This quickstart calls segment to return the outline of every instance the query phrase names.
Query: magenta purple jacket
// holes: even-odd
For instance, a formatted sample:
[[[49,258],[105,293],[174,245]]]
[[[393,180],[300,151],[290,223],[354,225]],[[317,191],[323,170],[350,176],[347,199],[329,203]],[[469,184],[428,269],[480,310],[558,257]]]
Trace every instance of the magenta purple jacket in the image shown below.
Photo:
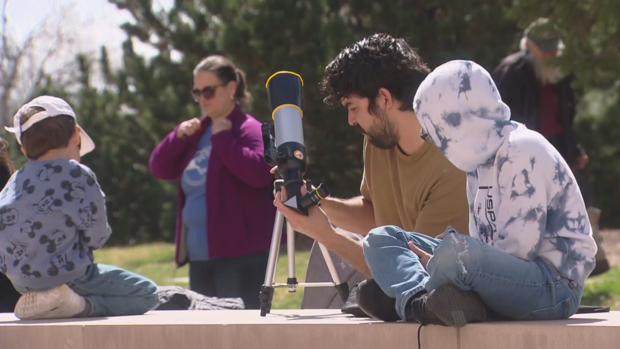
[[[227,118],[231,121],[231,129],[214,134],[211,139],[212,149],[209,161],[206,188],[207,207],[209,211],[207,219],[209,258],[237,257],[269,250],[276,212],[272,195],[274,176],[270,172],[270,167],[263,159],[264,148],[261,129],[261,123],[250,115],[244,113],[238,105]],[[177,213],[175,237],[176,248],[175,261],[179,268],[188,262],[186,255],[181,254],[182,228],[182,210],[185,200],[180,184],[181,175],[197,149],[198,142],[211,122],[210,118],[206,116],[201,119],[201,129],[193,135],[179,139],[175,137],[179,124],[154,149],[150,158],[149,168],[153,176],[162,180],[177,181]]]

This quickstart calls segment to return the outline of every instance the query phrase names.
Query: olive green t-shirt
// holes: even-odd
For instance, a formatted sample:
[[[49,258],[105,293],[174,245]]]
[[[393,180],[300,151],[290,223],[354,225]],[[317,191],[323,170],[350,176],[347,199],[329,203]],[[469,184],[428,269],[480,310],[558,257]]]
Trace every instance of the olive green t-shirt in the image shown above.
[[[373,204],[376,226],[396,225],[410,232],[416,232],[435,237],[445,231],[450,225],[460,233],[469,235],[468,226],[469,216],[466,192],[466,173],[453,166],[437,147],[425,143],[418,151],[411,155],[406,155],[397,147],[386,150],[375,147],[364,139],[364,172],[361,185],[361,195]]]
[[[468,224],[469,213],[466,192],[466,174],[452,165],[436,147],[425,143],[420,150],[410,156],[403,154],[398,148],[381,150],[364,141],[364,173],[361,185],[361,194],[373,204],[376,226],[395,225],[407,231],[416,232],[435,237],[445,231],[449,225],[462,234],[469,235]],[[305,288],[301,309],[340,309],[343,305],[334,288]],[[332,280],[324,259],[316,243],[312,249],[307,271],[306,282],[328,282]],[[335,267],[341,279],[351,287],[367,278],[330,251]],[[361,240],[362,236],[351,236],[356,240]]]

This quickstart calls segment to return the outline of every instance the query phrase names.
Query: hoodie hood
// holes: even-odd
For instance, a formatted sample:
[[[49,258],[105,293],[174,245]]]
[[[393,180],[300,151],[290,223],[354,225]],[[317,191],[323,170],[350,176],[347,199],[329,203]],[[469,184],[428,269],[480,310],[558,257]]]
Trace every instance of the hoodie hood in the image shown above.
[[[481,166],[493,166],[497,151],[511,131],[517,129],[517,124],[510,121],[510,109],[502,100],[494,82],[490,75],[484,68],[472,61],[457,60],[446,63],[438,67],[425,78],[414,96],[414,110],[421,125],[451,163],[463,171],[470,172]]]

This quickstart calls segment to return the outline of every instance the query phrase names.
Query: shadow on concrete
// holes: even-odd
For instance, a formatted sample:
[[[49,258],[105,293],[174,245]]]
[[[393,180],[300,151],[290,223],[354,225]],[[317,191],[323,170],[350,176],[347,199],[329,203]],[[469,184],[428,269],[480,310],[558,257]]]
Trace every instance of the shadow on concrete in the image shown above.
[[[53,319],[31,320],[21,320],[17,319],[14,321],[4,321],[0,322],[0,325],[14,324],[27,325],[32,325],[55,324],[89,322],[104,320],[109,319],[108,317],[94,317],[92,318],[80,318],[58,319]]]
[[[307,320],[315,320],[335,318],[346,318],[344,319],[360,322],[378,323],[382,323],[382,321],[375,320],[370,318],[366,318],[354,317],[354,316],[336,312],[331,314],[317,315],[308,315],[286,314],[282,314],[272,313],[269,315],[282,317],[292,321]]]
[[[609,321],[608,319],[588,318],[570,318],[566,320],[557,320],[549,321],[545,320],[519,321],[508,321],[504,320],[488,321],[483,323],[471,324],[468,325],[508,325],[512,326],[516,325],[523,326],[538,326],[542,325],[563,326],[572,326],[577,325],[590,324]]]

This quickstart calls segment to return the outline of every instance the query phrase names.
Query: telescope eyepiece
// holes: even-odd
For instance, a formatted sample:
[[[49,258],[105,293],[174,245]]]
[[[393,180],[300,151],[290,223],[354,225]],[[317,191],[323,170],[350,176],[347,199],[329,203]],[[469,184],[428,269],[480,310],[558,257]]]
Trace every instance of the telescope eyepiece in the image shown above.
[[[320,205],[320,201],[324,199],[330,195],[328,187],[322,182],[318,187],[313,190],[306,193],[300,200],[300,206],[305,210],[309,209],[312,206],[316,205]]]
[[[322,183],[316,188],[317,194],[321,200],[322,199],[326,198],[331,195],[330,194],[328,187],[323,183]]]

